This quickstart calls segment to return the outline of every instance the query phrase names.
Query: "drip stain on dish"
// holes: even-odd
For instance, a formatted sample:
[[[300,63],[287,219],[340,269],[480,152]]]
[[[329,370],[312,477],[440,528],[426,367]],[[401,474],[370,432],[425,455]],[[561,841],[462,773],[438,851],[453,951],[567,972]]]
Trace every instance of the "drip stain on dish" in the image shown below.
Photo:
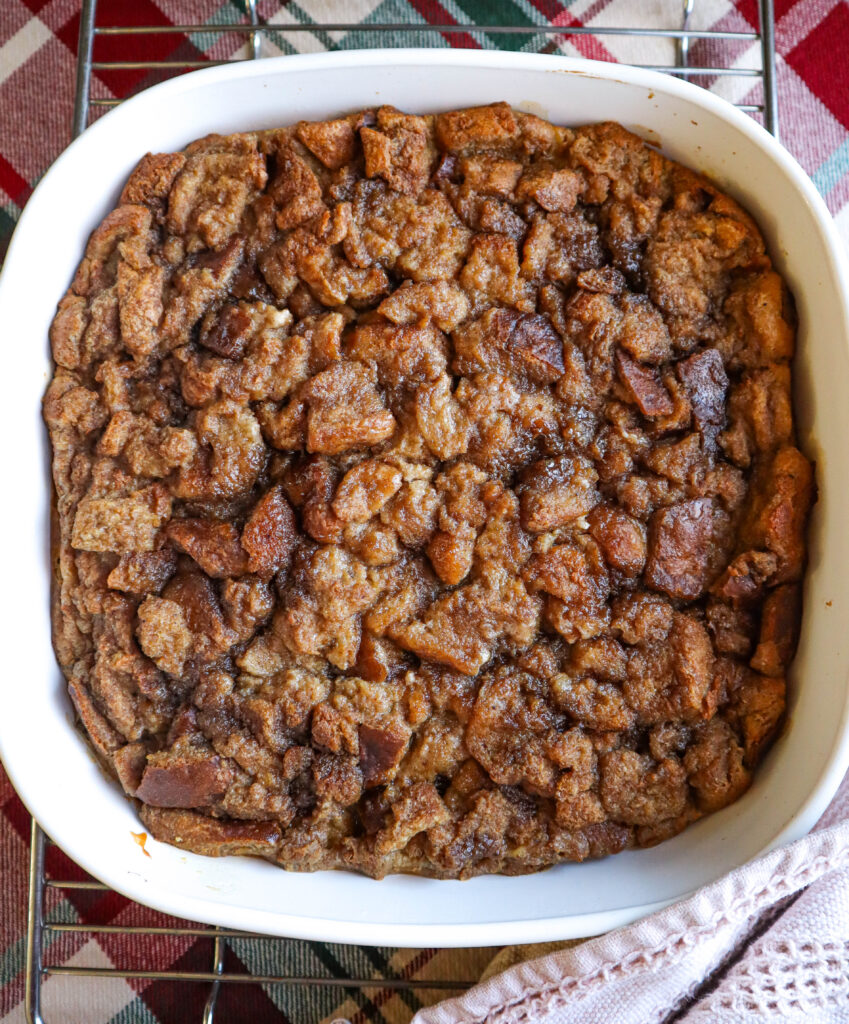
[[[142,831],[143,832],[136,833],[131,831],[130,833],[134,841],[141,849],[145,856],[151,857],[150,853],[146,848],[146,844],[148,837],[147,833]]]
[[[630,130],[642,138],[648,144],[662,150],[662,137],[656,130],[640,124],[632,124]]]

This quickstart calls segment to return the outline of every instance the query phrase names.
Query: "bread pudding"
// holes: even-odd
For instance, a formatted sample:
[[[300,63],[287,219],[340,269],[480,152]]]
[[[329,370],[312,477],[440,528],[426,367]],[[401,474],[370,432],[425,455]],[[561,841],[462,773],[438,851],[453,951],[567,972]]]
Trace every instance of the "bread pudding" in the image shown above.
[[[447,878],[521,873],[660,842],[740,797],[780,727],[800,619],[806,519],[814,496],[813,468],[796,446],[791,395],[794,305],[751,217],[713,184],[612,122],[568,129],[500,104],[421,117],[382,107],[319,123],[198,140],[179,153],[145,155],[126,183],[117,206],[94,232],[50,331],[56,369],[43,403],[54,455],[54,644],[81,726],[155,838],[204,854],[256,854],[294,871],[346,867],[378,877],[397,871]]]

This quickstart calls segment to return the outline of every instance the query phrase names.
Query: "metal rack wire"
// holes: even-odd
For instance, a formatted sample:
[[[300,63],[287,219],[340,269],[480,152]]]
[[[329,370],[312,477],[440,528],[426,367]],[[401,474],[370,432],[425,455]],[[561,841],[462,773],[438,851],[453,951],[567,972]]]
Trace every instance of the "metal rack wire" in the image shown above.
[[[242,0],[244,21],[201,25],[100,26],[97,21],[97,0],[82,0],[73,123],[74,137],[82,132],[99,109],[118,105],[119,98],[91,95],[94,73],[140,71],[167,77],[199,67],[261,58],[263,39],[274,33],[284,37],[307,31],[324,46],[334,33],[349,40],[367,32],[389,46],[398,34],[414,35],[422,45],[449,43],[468,46],[467,40],[544,37],[544,52],[556,52],[567,39],[580,36],[664,38],[676,42],[676,63],[640,66],[705,83],[723,77],[745,78],[762,84],[762,102],[737,104],[740,109],[762,116],[765,127],[778,137],[778,114],[773,0],[759,0],[759,32],[698,30],[691,27],[697,0],[680,0],[680,22],[677,27],[655,28],[614,26],[592,27],[557,24],[540,19],[533,24],[409,23],[311,23],[263,24],[257,14],[256,0]],[[213,1024],[220,987],[222,983],[393,990],[416,989],[458,990],[469,986],[472,981],[267,975],[224,972],[228,939],[264,939],[259,935],[190,924],[172,927],[123,926],[58,923],[45,919],[45,896],[51,890],[66,892],[71,890],[110,891],[98,881],[47,878],[46,865],[47,838],[34,820],[31,829],[26,960],[25,1014],[30,1024],[45,1024],[41,1010],[42,982],[48,977],[117,978],[206,983],[210,986],[202,1017],[203,1024]],[[47,954],[50,937],[72,933],[150,937],[207,937],[213,940],[209,971],[168,970],[71,966],[50,963]],[[197,33],[244,36],[248,55],[220,60],[94,60],[95,43],[99,38],[124,40],[129,56],[134,42],[141,36],[184,36]],[[695,40],[760,44],[761,68],[692,65],[690,43]]]

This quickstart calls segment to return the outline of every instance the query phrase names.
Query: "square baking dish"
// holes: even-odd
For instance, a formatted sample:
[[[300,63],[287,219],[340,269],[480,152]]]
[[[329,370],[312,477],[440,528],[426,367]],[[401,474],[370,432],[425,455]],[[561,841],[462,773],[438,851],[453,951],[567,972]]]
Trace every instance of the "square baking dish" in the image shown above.
[[[842,247],[825,206],[803,171],[763,129],[726,102],[689,83],[618,65],[521,54],[445,50],[390,50],[284,57],[202,70],[154,87],[102,118],[60,157],[38,186],[21,217],[0,280],[0,313],[12,362],[0,416],[5,444],[5,500],[0,514],[7,541],[7,581],[1,596],[5,661],[0,686],[0,755],[21,797],[47,833],[88,872],[130,898],[182,917],[264,933],[335,941],[407,946],[519,943],[584,936],[625,924],[693,890],[768,849],[803,835],[823,812],[849,764],[849,598],[844,581],[849,570],[849,456],[845,447],[849,432],[849,276]],[[73,725],[72,709],[50,645],[49,452],[39,404],[51,371],[47,335],[55,307],[73,275],[89,233],[115,204],[123,181],[145,151],[174,151],[208,132],[227,133],[293,123],[387,103],[411,112],[434,112],[497,100],[570,126],[614,118],[673,158],[709,175],[757,217],[775,262],[795,294],[800,324],[795,386],[801,448],[815,461],[820,496],[812,518],[802,637],[791,680],[788,723],[744,798],[655,848],[520,877],[482,877],[459,883],[396,875],[379,882],[348,872],[288,873],[265,862],[239,858],[206,859],[150,840],[147,858],[130,833],[142,829],[133,807],[101,770]]]

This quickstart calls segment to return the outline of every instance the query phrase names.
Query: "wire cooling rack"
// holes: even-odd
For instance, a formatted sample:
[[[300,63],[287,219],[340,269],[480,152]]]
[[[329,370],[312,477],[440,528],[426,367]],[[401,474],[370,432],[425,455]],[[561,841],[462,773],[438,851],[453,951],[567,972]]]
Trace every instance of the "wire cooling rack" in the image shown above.
[[[540,52],[557,53],[569,39],[579,36],[667,39],[675,42],[675,63],[639,65],[707,84],[721,77],[751,80],[762,85],[760,103],[737,103],[738,107],[762,118],[764,124],[777,138],[778,130],[773,0],[758,0],[759,28],[758,32],[699,30],[692,27],[697,0],[672,0],[671,7],[678,5],[678,24],[667,28],[627,26],[588,27],[556,23],[558,18],[521,23],[420,22],[376,23],[314,22],[262,23],[257,13],[256,0],[242,0],[243,20],[201,25],[99,25],[96,0],[82,0],[73,124],[73,136],[80,134],[100,109],[117,105],[121,100],[113,96],[94,96],[92,86],[101,76],[116,72],[144,72],[148,77],[141,86],[200,67],[262,58],[264,39],[277,41],[275,52],[291,52],[295,33],[309,33],[316,47],[326,49],[365,45],[483,45],[497,45],[508,37],[524,46],[535,43]],[[228,939],[269,941],[265,937],[227,929],[190,924],[168,927],[98,925],[55,922],[45,917],[45,898],[49,890],[109,892],[107,887],[94,879],[49,879],[46,869],[47,838],[34,820],[31,829],[26,960],[26,1014],[29,1024],[46,1024],[41,1011],[42,982],[48,977],[111,978],[206,983],[210,989],[202,1015],[202,1024],[213,1024],[220,986],[224,983],[336,988],[340,991],[374,989],[437,989],[453,992],[470,986],[474,980],[409,980],[401,978],[376,978],[264,975],[224,972]],[[71,966],[49,962],[50,942],[64,933],[106,934],[147,938],[154,956],[158,937],[212,938],[212,953],[208,971]],[[201,33],[207,36],[241,35],[246,55],[222,60],[206,59],[132,60],[134,44],[143,36],[190,36]],[[759,44],[760,67],[740,67],[735,64],[693,65],[690,44],[696,39],[720,45]],[[122,59],[95,60],[96,41],[107,39],[126,48]]]

